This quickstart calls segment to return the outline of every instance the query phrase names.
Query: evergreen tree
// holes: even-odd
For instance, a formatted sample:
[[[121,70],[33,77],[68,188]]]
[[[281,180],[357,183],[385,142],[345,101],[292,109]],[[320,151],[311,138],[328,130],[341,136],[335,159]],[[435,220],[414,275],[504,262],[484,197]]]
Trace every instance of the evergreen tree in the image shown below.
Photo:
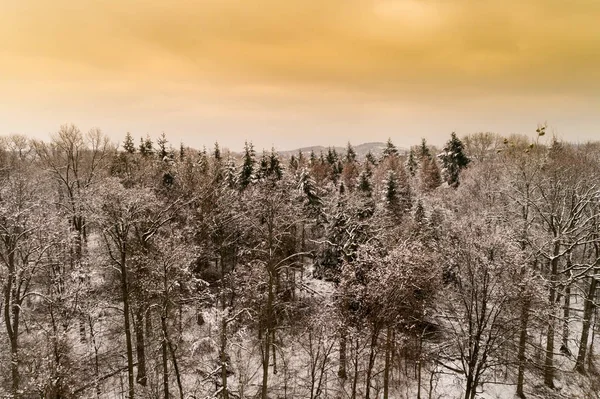
[[[382,154],[382,159],[386,159],[390,157],[397,157],[399,154],[397,147],[395,146],[391,140],[391,138],[388,138],[387,142]]]
[[[146,157],[151,155],[154,153],[153,144],[153,143],[151,139],[148,134],[145,139],[141,138],[140,141],[139,151],[141,155]]]
[[[377,165],[377,161],[371,150],[369,150],[366,155],[365,158],[366,162],[370,164],[371,166],[375,166]]]
[[[157,141],[158,149],[158,155],[160,160],[163,160],[169,156],[167,146],[168,141],[164,132],[162,132],[161,135]]]
[[[426,156],[422,159],[421,164],[419,176],[421,185],[421,190],[424,192],[429,192],[435,189],[441,185],[442,181],[440,171],[435,158]]]
[[[180,161],[183,161],[185,158],[185,148],[183,142],[181,142],[180,145],[179,153],[179,157]]]
[[[370,173],[365,170],[364,170],[360,172],[358,179],[358,188],[359,192],[363,193],[365,196],[370,197],[372,196],[372,185],[370,179]]]
[[[254,181],[256,177],[255,172],[255,163],[256,165],[255,152],[252,143],[245,142],[243,161],[242,168],[239,179],[239,185],[242,190],[246,188],[250,184]]]
[[[268,160],[267,156],[266,151],[263,150],[260,161],[259,162],[259,166],[258,170],[256,174],[257,179],[263,179],[268,177]]]
[[[268,157],[268,175],[276,179],[274,180],[280,180],[283,176],[283,171],[279,157],[279,155],[273,147]]]
[[[357,158],[357,155],[353,147],[349,141],[347,145],[346,153],[344,158],[344,162],[348,163],[352,163],[356,162]]]
[[[205,146],[199,154],[197,163],[200,171],[203,175],[208,171],[209,165],[207,151]]]
[[[214,148],[213,157],[216,161],[220,161],[222,157],[220,149],[218,142],[215,142]]]
[[[442,163],[445,179],[449,186],[457,188],[459,184],[459,177],[460,171],[466,167],[470,163],[470,159],[465,155],[464,148],[462,141],[455,135],[457,134],[453,132],[450,139],[447,143],[439,157]]]
[[[298,152],[297,160],[298,164],[298,167],[304,167],[305,165],[305,158],[303,153],[300,149]]]
[[[310,165],[310,166],[314,166],[316,164],[317,160],[317,158],[315,153],[312,149],[310,155],[309,159]]]
[[[419,148],[419,154],[418,154],[421,161],[425,158],[431,157],[431,153],[428,146],[425,138],[422,138],[420,147]]]
[[[295,155],[293,153],[290,158],[289,165],[291,170],[293,171],[297,171],[299,166],[298,160],[297,160]]]
[[[415,158],[415,154],[413,149],[411,148],[406,164],[409,174],[413,177],[415,176],[418,168],[418,164]]]
[[[335,149],[336,148],[329,147],[327,153],[326,160],[328,164],[332,167],[334,167],[337,165],[338,161],[338,155]]]
[[[238,180],[236,166],[235,162],[231,155],[229,155],[226,161],[224,173],[224,179],[227,186],[232,189],[236,187]]]
[[[127,132],[123,145],[123,147],[124,151],[130,154],[134,154],[136,150],[134,142],[132,137],[130,133],[128,132]]]

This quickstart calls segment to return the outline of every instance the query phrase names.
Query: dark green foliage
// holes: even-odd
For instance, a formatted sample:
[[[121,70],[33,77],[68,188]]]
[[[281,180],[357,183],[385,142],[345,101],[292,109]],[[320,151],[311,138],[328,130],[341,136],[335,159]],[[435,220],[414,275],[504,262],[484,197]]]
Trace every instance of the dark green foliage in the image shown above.
[[[459,184],[459,175],[461,170],[467,167],[471,160],[465,155],[464,148],[462,141],[455,135],[457,134],[453,132],[450,139],[439,156],[442,163],[445,179],[449,186],[457,188]]]

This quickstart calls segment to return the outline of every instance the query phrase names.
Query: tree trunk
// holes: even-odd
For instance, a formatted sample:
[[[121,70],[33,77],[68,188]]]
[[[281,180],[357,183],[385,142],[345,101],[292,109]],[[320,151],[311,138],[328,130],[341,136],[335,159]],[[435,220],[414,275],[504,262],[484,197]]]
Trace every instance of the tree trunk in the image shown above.
[[[356,399],[358,377],[359,359],[359,338],[357,337],[355,341],[356,341],[355,350],[354,357],[355,355],[354,373],[354,377],[352,387],[352,392],[351,397],[352,399]]]
[[[261,394],[261,399],[267,399],[268,389],[268,375],[270,355],[270,350],[272,345],[271,340],[271,328],[273,320],[274,284],[273,273],[269,270],[269,281],[267,302],[265,312],[265,316],[263,321],[264,325],[264,330],[262,334],[263,343],[262,358],[262,366],[263,370]]]
[[[227,323],[226,314],[224,313],[222,318],[221,341],[220,355],[221,369],[222,399],[229,399],[228,387],[227,382],[228,382],[227,369],[227,358],[226,354],[227,344]]]
[[[373,331],[372,331],[370,347],[369,360],[367,371],[366,380],[366,386],[365,399],[370,399],[370,384],[372,375],[372,371],[374,366],[375,360],[376,355],[375,350],[377,343],[377,339],[379,334],[379,328],[373,325]]]
[[[137,375],[136,382],[142,386],[146,386],[147,382],[146,368],[145,347],[144,320],[144,312],[141,306],[136,311],[135,318],[136,316],[136,323],[134,324],[134,328],[136,336],[136,344],[137,366]]]
[[[161,347],[162,351],[162,358],[163,380],[163,389],[164,399],[169,399],[169,386],[168,363],[168,359],[166,329],[166,318],[163,313],[161,316],[161,324],[163,336]]]
[[[569,339],[570,331],[569,324],[570,310],[571,288],[569,284],[565,288],[564,297],[563,320],[563,326],[562,347],[566,353],[570,353],[569,346]]]
[[[554,244],[553,257],[551,261],[551,269],[549,295],[550,314],[549,315],[548,326],[546,338],[546,347],[544,367],[544,384],[548,387],[554,389],[554,367],[553,363],[554,351],[555,327],[555,313],[554,309],[556,300],[556,286],[558,275],[558,264],[559,260],[558,256],[560,252],[560,243],[557,239]]]
[[[340,336],[339,345],[339,362],[338,377],[343,380],[346,380],[347,376],[346,365],[347,339],[347,328],[344,322],[342,320],[342,325],[339,331]]]
[[[124,325],[126,340],[126,348],[128,379],[128,399],[134,399],[134,373],[132,340],[130,322],[130,312],[128,290],[128,286],[126,262],[126,243],[123,243],[121,250],[121,259],[120,263],[121,279],[121,286],[123,305],[124,321]]]
[[[518,367],[517,386],[516,393],[519,398],[525,399],[524,388],[524,377],[526,361],[526,358],[525,354],[527,342],[527,330],[529,318],[529,305],[530,307],[529,299],[526,299],[523,304],[521,308],[520,323],[520,333],[518,351]]]
[[[385,359],[384,378],[383,395],[383,399],[388,399],[389,395],[389,373],[391,365],[390,363],[392,346],[392,331],[391,327],[388,327],[386,333]],[[420,388],[420,383],[419,386]]]
[[[594,300],[596,295],[597,285],[597,280],[592,276],[588,292],[585,299],[582,328],[579,350],[576,362],[575,370],[582,374],[585,373],[585,361],[587,353],[589,334],[592,316],[595,306]]]

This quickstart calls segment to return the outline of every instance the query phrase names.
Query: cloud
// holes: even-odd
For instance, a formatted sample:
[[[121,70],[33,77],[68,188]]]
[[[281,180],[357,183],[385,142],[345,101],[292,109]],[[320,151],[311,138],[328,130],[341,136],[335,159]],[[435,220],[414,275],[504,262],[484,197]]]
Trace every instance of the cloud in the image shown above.
[[[312,85],[362,92],[369,91],[391,95],[401,90],[414,93],[465,88],[489,90],[596,92],[600,86],[600,3],[593,0],[560,1],[556,0],[505,1],[435,0],[183,0],[178,1],[136,0],[90,0],[86,2],[24,0],[10,3],[1,18],[2,50],[10,55],[41,63],[38,73],[44,75],[43,62],[70,64],[72,69],[91,70],[117,77],[155,81],[185,81],[190,85],[264,83]],[[4,66],[6,72],[20,75],[21,65]],[[61,70],[49,70],[48,75],[64,78]]]

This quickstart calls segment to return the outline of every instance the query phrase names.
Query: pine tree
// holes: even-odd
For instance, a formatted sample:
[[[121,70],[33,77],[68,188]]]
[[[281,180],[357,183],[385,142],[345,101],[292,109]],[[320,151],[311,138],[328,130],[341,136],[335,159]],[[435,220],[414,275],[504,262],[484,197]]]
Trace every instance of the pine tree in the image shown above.
[[[183,142],[181,142],[180,145],[179,153],[179,157],[180,161],[183,161],[185,158],[185,148]]]
[[[222,157],[220,149],[218,142],[215,142],[214,148],[213,157],[216,161],[220,161]]]
[[[393,212],[397,212],[399,208],[398,180],[396,173],[392,170],[388,170],[386,177],[384,181],[384,199],[386,208]]]
[[[235,188],[238,182],[238,178],[237,174],[236,165],[234,159],[229,155],[226,161],[224,173],[224,178],[226,185],[230,188]]]
[[[290,158],[289,164],[290,170],[295,171],[297,171],[298,167],[298,162],[295,155],[293,153]]]
[[[283,171],[279,157],[278,153],[277,153],[273,147],[268,157],[268,175],[272,177],[276,180],[281,180],[283,175]]]
[[[382,159],[386,159],[390,157],[397,157],[399,154],[397,147],[395,146],[391,140],[391,138],[388,138],[387,142],[382,154]]]
[[[256,174],[257,179],[260,180],[268,177],[268,160],[267,156],[266,151],[263,150],[259,163],[259,167],[258,170]]]
[[[358,179],[358,190],[363,194],[368,197],[372,197],[372,185],[370,179],[370,173],[366,170],[364,170],[360,172]]]
[[[425,158],[430,157],[431,157],[431,153],[428,146],[425,138],[422,138],[420,148],[419,146],[419,151],[418,155],[421,161]]]
[[[154,153],[153,144],[153,143],[151,139],[148,134],[145,139],[140,137],[139,153],[146,157],[151,155]]]
[[[338,155],[335,149],[336,148],[329,147],[327,153],[326,160],[328,164],[332,167],[334,167],[337,165],[338,159]]]
[[[250,184],[254,181],[256,177],[255,172],[255,163],[256,165],[255,152],[252,143],[245,142],[243,161],[242,168],[239,179],[239,185],[242,190],[246,188]]]
[[[371,150],[369,150],[366,155],[365,158],[366,162],[373,166],[375,166],[377,165],[377,161]]]
[[[439,157],[442,163],[445,179],[449,186],[457,188],[459,184],[459,175],[461,170],[467,167],[471,160],[465,155],[464,148],[462,141],[455,135],[457,134],[453,132],[450,139],[447,143]]]
[[[305,158],[303,153],[300,149],[298,152],[297,160],[298,164],[298,167],[304,167],[305,165]]]
[[[314,166],[316,164],[317,160],[317,158],[315,153],[312,149],[310,155],[309,159],[310,165],[310,166]]]
[[[424,192],[429,192],[439,187],[442,183],[440,171],[435,158],[426,156],[422,159],[421,164],[419,176],[420,177],[421,189]]]
[[[123,144],[123,148],[127,153],[131,154],[135,153],[136,150],[134,142],[132,137],[130,133],[128,132],[127,131],[126,136]]]
[[[344,157],[344,162],[348,163],[352,163],[356,162],[357,156],[357,155],[353,147],[349,141],[347,144],[346,153]]]
[[[158,155],[160,160],[163,160],[169,156],[167,146],[168,141],[164,132],[162,132],[160,137],[157,141],[158,149]]]
[[[418,168],[418,164],[415,158],[415,154],[413,149],[411,148],[406,164],[409,174],[413,177],[415,176]]]

